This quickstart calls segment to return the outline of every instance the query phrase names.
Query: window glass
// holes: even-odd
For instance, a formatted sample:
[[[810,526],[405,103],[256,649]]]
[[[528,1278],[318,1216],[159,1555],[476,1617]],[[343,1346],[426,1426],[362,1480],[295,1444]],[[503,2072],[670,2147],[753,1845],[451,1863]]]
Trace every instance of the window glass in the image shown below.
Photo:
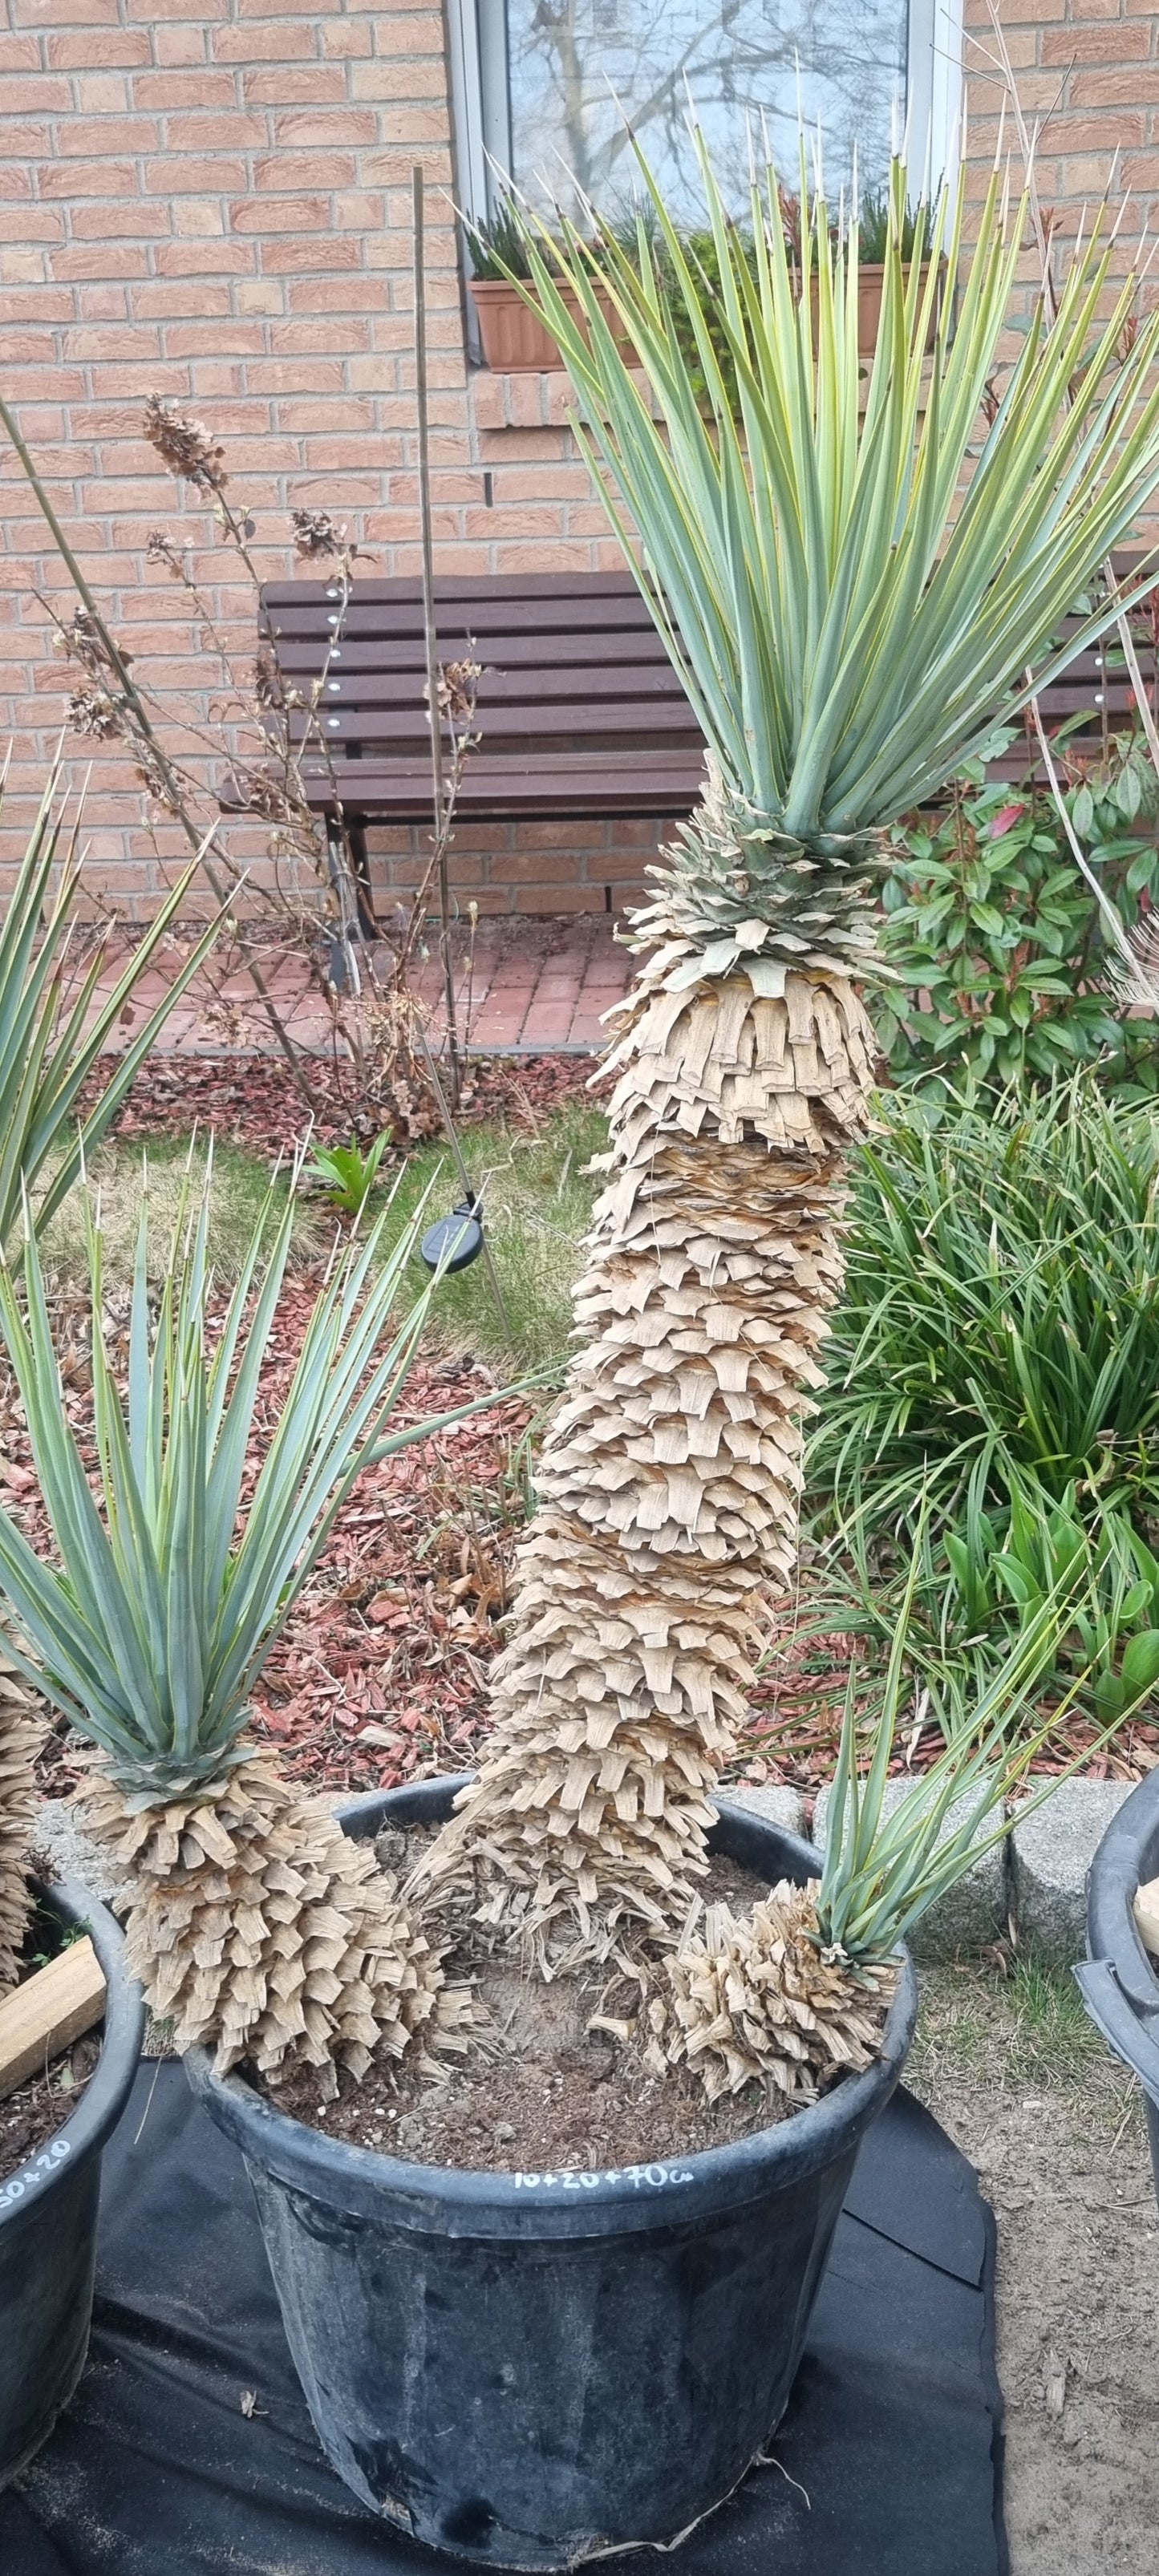
[[[855,145],[861,185],[872,187],[883,178],[905,89],[906,13],[898,0],[507,0],[512,174],[541,208],[555,201],[574,212],[573,176],[605,212],[625,211],[633,195],[633,159],[623,120],[628,114],[677,218],[693,219],[699,208],[687,136],[689,91],[721,176],[738,211],[747,197],[748,126],[763,119],[783,182],[794,187],[799,166],[799,115],[822,130],[825,189],[832,204],[851,177]]]

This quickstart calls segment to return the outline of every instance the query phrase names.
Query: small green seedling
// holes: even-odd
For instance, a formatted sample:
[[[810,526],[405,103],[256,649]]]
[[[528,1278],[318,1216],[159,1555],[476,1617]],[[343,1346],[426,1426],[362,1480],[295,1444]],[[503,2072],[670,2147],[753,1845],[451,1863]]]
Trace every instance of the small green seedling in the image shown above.
[[[307,1168],[307,1177],[325,1186],[332,1205],[340,1212],[353,1218],[361,1216],[373,1188],[385,1150],[391,1141],[392,1131],[388,1129],[379,1135],[365,1153],[354,1138],[348,1146],[314,1146],[314,1161]]]

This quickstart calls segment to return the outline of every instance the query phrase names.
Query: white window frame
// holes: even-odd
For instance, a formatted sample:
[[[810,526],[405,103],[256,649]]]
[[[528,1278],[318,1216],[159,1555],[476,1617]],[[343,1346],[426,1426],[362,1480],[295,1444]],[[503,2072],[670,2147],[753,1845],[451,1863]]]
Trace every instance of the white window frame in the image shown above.
[[[510,169],[511,131],[505,0],[447,0],[450,87],[458,200],[463,213],[477,222],[488,219],[503,173]],[[954,180],[958,169],[962,105],[963,0],[909,0],[907,51],[907,157],[919,190]]]

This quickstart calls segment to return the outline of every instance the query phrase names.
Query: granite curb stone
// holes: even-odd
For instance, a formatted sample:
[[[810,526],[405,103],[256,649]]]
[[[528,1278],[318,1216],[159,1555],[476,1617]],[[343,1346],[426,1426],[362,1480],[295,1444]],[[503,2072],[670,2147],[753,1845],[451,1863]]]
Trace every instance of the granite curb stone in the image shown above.
[[[1132,1783],[1072,1779],[1064,1782],[1038,1810],[1019,1823],[1017,1809],[1010,1842],[1011,1904],[1021,1946],[1046,1961],[1068,1965],[1085,1958],[1087,1882],[1098,1845],[1130,1791]]]

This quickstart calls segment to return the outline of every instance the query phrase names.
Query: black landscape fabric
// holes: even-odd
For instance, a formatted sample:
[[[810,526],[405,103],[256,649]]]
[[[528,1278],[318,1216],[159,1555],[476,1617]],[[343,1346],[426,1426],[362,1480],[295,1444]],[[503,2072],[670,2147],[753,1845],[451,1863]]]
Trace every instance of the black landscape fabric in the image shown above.
[[[91,2359],[75,2399],[35,2463],[0,2499],[1,2576],[433,2576],[463,2566],[404,2539],[357,2504],[323,2460],[288,2353],[242,2159],[193,2102],[178,2064],[143,2065],[128,2110],[107,2153]],[[669,2566],[675,2576],[1008,2576],[1000,2497],[1001,2401],[994,2367],[994,2225],[969,2166],[915,2100],[899,2094],[866,2142],[838,2231],[790,2410],[772,2446],[773,2458],[671,2556],[636,2549],[600,2563],[613,2576]]]

